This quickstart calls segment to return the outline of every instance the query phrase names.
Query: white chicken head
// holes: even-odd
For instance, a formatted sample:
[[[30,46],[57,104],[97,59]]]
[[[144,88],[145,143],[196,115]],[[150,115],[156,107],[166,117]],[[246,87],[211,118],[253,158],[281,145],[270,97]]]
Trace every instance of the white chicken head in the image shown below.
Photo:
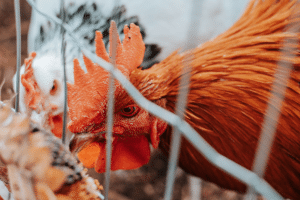
[[[31,117],[35,122],[46,130],[53,133],[56,136],[60,138],[62,134],[63,115],[64,103],[63,71],[63,68],[60,56],[50,53],[40,56],[35,53],[32,53],[21,68],[21,72],[20,99],[20,108],[21,112],[31,112]],[[73,76],[67,76],[69,82],[73,82]],[[72,71],[68,71],[68,74],[74,73],[72,67],[66,67]],[[14,78],[14,85],[15,83],[16,75]]]

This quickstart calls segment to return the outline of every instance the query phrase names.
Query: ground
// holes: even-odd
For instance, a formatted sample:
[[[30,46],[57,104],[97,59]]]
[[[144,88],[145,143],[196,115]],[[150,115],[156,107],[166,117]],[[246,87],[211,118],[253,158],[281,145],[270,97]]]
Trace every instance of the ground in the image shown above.
[[[166,179],[167,163],[167,159],[163,154],[158,151],[155,151],[152,156],[151,160],[149,164],[139,169],[125,172],[123,171],[113,172],[111,176],[110,189],[110,200],[150,200],[154,199],[158,200],[163,199]],[[5,79],[5,83],[2,89],[2,99],[8,99],[13,96],[12,83],[12,78],[16,70],[16,41],[13,0],[0,0],[0,81]],[[242,195],[236,194],[235,192],[222,190],[213,184],[202,182],[202,189],[201,194],[202,200],[215,200],[219,199],[230,200],[237,200],[242,199]],[[189,176],[181,170],[177,168],[176,175],[176,181],[173,196],[173,200],[186,200],[191,199],[190,194]],[[22,64],[27,56],[27,34],[29,26],[30,14],[30,7],[25,0],[21,0],[22,34]],[[90,173],[99,178],[100,183],[104,183],[104,176],[92,172]]]

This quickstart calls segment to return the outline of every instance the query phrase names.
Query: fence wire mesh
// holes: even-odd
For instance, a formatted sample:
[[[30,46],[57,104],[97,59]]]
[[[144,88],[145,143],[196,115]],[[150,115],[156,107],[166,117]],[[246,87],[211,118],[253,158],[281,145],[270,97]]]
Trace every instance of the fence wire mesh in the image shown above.
[[[15,13],[16,25],[16,30],[17,54],[17,70],[16,75],[17,73],[16,84],[16,94],[15,109],[17,113],[19,110],[19,101],[20,83],[20,75],[21,57],[21,24],[20,11],[20,7],[19,0],[14,0]]]
[[[256,153],[255,163],[252,171],[245,168],[225,157],[220,154],[201,137],[188,123],[183,120],[183,114],[173,113],[160,107],[142,96],[139,92],[130,82],[118,69],[114,68],[115,62],[115,53],[113,53],[111,64],[105,61],[88,50],[81,44],[79,39],[72,33],[72,29],[62,20],[54,16],[51,16],[43,12],[38,8],[33,0],[26,0],[35,11],[51,20],[62,27],[62,34],[69,34],[75,44],[79,46],[83,54],[102,67],[106,70],[110,72],[109,87],[109,97],[107,123],[108,121],[107,130],[108,137],[107,147],[105,189],[105,199],[108,195],[111,155],[111,144],[113,120],[114,88],[114,79],[118,80],[128,93],[140,106],[148,111],[152,114],[159,117],[167,122],[174,127],[174,132],[171,144],[171,153],[167,178],[167,185],[165,193],[165,200],[171,199],[174,180],[174,176],[180,144],[180,140],[181,134],[201,152],[211,163],[230,174],[249,186],[253,190],[249,189],[250,194],[254,190],[262,195],[268,199],[277,200],[283,199],[277,191],[276,191],[262,178],[265,170],[272,142],[275,136],[276,126],[280,112],[276,112],[270,105],[274,105],[276,102],[276,107],[280,108],[283,100],[287,82],[289,78],[292,65],[279,61],[274,83],[284,80],[283,81],[285,87],[280,88],[280,100],[275,102],[274,98],[270,97],[268,109],[266,113],[263,127],[258,149]],[[21,35],[20,30],[20,9],[18,0],[15,0],[16,21],[17,33],[17,77],[19,77],[20,67],[20,39]],[[179,92],[177,104],[177,109],[183,109],[186,105],[186,98],[188,93],[187,89]],[[194,20],[197,9],[201,4],[201,0],[194,0],[194,4],[191,19],[191,30],[196,29],[198,22]],[[65,115],[67,106],[66,77],[65,61],[63,59],[65,87]],[[186,58],[186,64],[184,70],[189,70],[189,60],[192,58]],[[116,34],[113,38],[113,49],[116,50]],[[17,92],[16,103],[16,111],[18,111],[19,97]],[[189,82],[189,77],[184,75],[181,81]],[[270,122],[270,115],[276,115],[276,120]],[[282,54],[288,52],[286,44],[282,50]],[[19,91],[19,78],[16,78],[17,91]],[[192,41],[188,41],[188,48],[191,48]],[[62,6],[61,11],[63,12],[64,1],[62,0]],[[295,33],[300,30],[288,30]],[[62,49],[64,46],[64,40],[62,40]],[[64,55],[64,48],[61,53]],[[291,57],[295,55],[288,55]],[[274,86],[272,89],[274,93]]]
[[[65,144],[66,140],[66,132],[67,114],[67,84],[66,67],[66,63],[65,54],[66,50],[65,48],[66,44],[65,39],[65,31],[62,25],[61,27],[62,41],[61,48],[62,60],[63,72],[64,93],[64,103],[63,118],[62,137],[62,143]],[[62,19],[62,22],[65,23],[65,19],[64,4],[64,0],[61,0],[60,9],[60,15]]]

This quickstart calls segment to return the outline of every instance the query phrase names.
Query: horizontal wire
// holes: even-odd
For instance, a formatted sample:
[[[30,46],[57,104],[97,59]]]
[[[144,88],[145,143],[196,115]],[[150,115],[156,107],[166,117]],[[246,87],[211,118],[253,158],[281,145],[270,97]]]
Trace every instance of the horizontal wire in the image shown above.
[[[95,63],[99,65],[106,70],[112,73],[113,75],[136,102],[144,109],[167,122],[171,125],[179,129],[184,135],[194,146],[197,149],[212,163],[219,168],[223,170],[234,177],[253,188],[259,193],[265,197],[269,199],[276,200],[283,200],[283,197],[275,190],[264,180],[251,171],[245,168],[220,154],[199,135],[189,124],[173,113],[165,109],[146,99],[118,69],[113,69],[112,65],[89,51],[85,48],[83,46],[72,32],[70,28],[67,24],[63,24],[57,17],[48,15],[44,13],[37,8],[35,4],[32,0],[27,0],[28,3],[39,13],[53,21],[58,24],[63,26],[74,42],[82,51],[85,55]]]

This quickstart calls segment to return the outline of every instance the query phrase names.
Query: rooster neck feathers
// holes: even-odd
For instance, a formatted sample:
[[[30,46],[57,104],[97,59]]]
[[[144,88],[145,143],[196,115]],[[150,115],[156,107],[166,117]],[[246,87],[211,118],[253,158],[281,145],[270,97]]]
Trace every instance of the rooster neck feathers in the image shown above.
[[[184,87],[189,88],[188,102],[185,116],[185,120],[213,146],[218,152],[249,169],[251,169],[262,124],[268,102],[271,95],[270,91],[278,61],[292,62],[293,68],[290,79],[288,83],[280,119],[278,124],[276,136],[265,177],[279,192],[290,198],[296,198],[300,196],[299,191],[294,187],[300,184],[300,160],[299,156],[300,148],[300,138],[298,133],[300,117],[300,101],[298,97],[300,93],[299,83],[300,81],[299,34],[286,31],[293,26],[299,26],[300,19],[299,6],[295,1],[269,1],[252,1],[243,16],[227,31],[215,39],[204,44],[200,47],[182,54],[174,53],[160,63],[147,70],[138,69],[131,73],[130,80],[145,97],[152,101],[165,98],[167,101],[166,108],[173,112],[178,94],[178,85],[185,58],[193,57],[190,67],[192,68],[190,84]],[[224,188],[235,189],[243,193],[246,187],[212,165],[191,145],[184,138],[181,149],[180,164],[185,170],[206,180],[214,182]],[[171,128],[162,135],[162,142],[161,147],[168,151],[170,142]],[[283,57],[281,51],[285,39],[289,39],[286,46],[291,47],[289,53],[297,55],[293,58]],[[212,169],[209,173],[206,169]],[[276,93],[273,98],[277,98]]]

